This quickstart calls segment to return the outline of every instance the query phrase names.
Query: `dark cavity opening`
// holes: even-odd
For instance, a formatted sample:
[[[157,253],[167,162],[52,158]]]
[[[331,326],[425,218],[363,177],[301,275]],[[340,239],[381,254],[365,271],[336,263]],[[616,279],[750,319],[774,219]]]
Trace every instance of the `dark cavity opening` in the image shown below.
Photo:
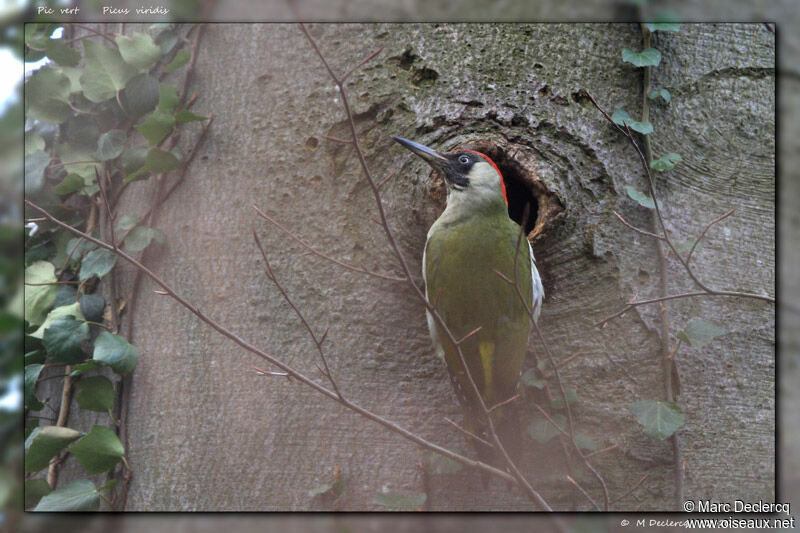
[[[478,144],[475,149],[489,156],[497,166],[503,176],[508,200],[508,209],[509,217],[522,226],[524,217],[524,231],[527,236],[533,231],[539,219],[539,200],[534,192],[535,179],[527,169],[504,148],[495,144]],[[529,206],[527,216],[525,216],[526,206]]]

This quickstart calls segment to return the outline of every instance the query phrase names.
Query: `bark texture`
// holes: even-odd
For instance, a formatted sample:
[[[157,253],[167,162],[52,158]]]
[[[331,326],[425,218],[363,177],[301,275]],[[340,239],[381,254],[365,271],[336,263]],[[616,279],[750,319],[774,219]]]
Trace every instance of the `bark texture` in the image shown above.
[[[642,49],[637,25],[450,25],[434,24],[316,25],[309,27],[336,71],[341,73],[381,45],[385,51],[351,77],[348,90],[368,162],[378,180],[394,174],[382,189],[392,228],[414,272],[418,273],[426,231],[442,209],[436,180],[427,167],[390,140],[393,133],[445,150],[466,144],[498,147],[524,162],[536,195],[550,194],[558,206],[534,233],[533,245],[547,295],[539,325],[558,359],[580,353],[560,369],[565,385],[577,389],[576,429],[600,447],[618,447],[592,459],[614,498],[624,495],[645,473],[651,474],[641,487],[612,506],[619,510],[672,510],[673,472],[671,447],[646,438],[627,407],[636,400],[662,398],[658,308],[638,308],[601,330],[592,325],[634,298],[658,297],[659,271],[652,241],[620,225],[615,210],[636,226],[647,227],[650,214],[626,195],[626,185],[645,191],[644,175],[631,147],[578,92],[585,88],[610,112],[621,107],[637,118],[641,107],[641,71],[620,60],[622,48]],[[399,272],[376,218],[374,199],[350,147],[323,138],[348,136],[338,92],[297,25],[219,25],[206,28],[194,79],[198,113],[214,113],[215,121],[185,183],[173,194],[158,221],[169,240],[149,264],[208,315],[310,375],[318,375],[313,343],[264,273],[251,230],[260,235],[277,275],[318,333],[330,327],[326,347],[333,374],[345,396],[441,444],[468,451],[462,436],[443,420],[461,416],[442,363],[434,357],[427,335],[423,307],[406,285],[354,274],[304,252],[298,244],[254,215],[253,203],[329,255],[382,272]],[[483,490],[476,472],[434,474],[422,467],[427,452],[292,381],[257,375],[251,368],[266,364],[224,339],[144,281],[135,310],[133,342],[141,349],[131,394],[129,458],[134,474],[127,510],[257,511],[326,509],[375,510],[374,497],[381,492],[428,495],[425,508],[433,510],[530,510],[532,506],[520,493],[495,481]],[[696,236],[707,222],[735,206],[738,212],[713,228],[692,262],[703,280],[713,287],[775,295],[774,35],[761,24],[683,26],[678,34],[654,34],[653,43],[664,54],[651,82],[672,92],[672,102],[651,101],[653,155],[679,151],[684,162],[656,177],[670,232],[680,241]],[[682,348],[678,355],[686,426],[681,431],[687,499],[758,501],[775,491],[775,308],[763,302],[724,298],[697,298],[668,303],[671,338],[694,316],[721,324],[727,333],[702,349]],[[570,473],[600,501],[598,482],[577,464],[567,464],[556,438],[545,445],[528,442],[523,461],[533,483],[556,510],[588,509],[589,503],[564,478]],[[347,493],[335,503],[310,496],[308,491],[330,482],[337,464],[347,481]],[[676,261],[668,257],[668,294],[694,289]],[[126,200],[129,211],[138,214],[150,193],[140,186]]]

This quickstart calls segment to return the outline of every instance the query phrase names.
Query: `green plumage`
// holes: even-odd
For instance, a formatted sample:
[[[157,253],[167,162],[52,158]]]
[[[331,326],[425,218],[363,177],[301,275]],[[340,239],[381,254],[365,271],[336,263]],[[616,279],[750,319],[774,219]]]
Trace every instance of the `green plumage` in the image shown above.
[[[426,246],[425,273],[428,298],[457,341],[479,327],[479,331],[461,344],[462,352],[470,373],[488,408],[513,397],[524,361],[531,325],[528,310],[532,304],[531,256],[527,240],[520,237],[520,227],[508,217],[506,206],[501,200],[484,206],[478,211],[452,221],[441,219],[432,227]],[[455,388],[465,412],[464,427],[470,432],[481,433],[486,424],[455,347],[439,327],[435,324],[437,338]],[[515,280],[514,267],[516,262],[516,282],[525,300],[524,305],[515,288],[494,272],[499,271],[510,280]],[[493,420],[499,420],[501,409],[493,413]]]

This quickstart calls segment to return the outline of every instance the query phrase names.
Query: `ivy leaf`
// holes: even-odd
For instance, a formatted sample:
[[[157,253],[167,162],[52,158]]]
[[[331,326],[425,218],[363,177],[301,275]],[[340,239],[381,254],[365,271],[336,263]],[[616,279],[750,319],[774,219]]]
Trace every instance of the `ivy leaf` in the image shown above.
[[[24,155],[27,156],[32,154],[45,148],[45,142],[40,133],[32,129],[24,131]]]
[[[179,100],[177,89],[173,84],[160,83],[159,86],[159,95],[158,108],[166,111],[170,111],[178,106]]]
[[[597,446],[591,437],[581,434],[575,434],[574,439],[575,445],[582,450],[591,451],[589,452],[597,450]]]
[[[107,427],[99,425],[94,425],[90,433],[73,444],[69,446],[69,450],[76,458],[87,473],[96,474],[111,470],[124,456],[124,448],[114,431]]]
[[[81,176],[86,184],[93,184],[95,181],[95,169],[101,172],[100,163],[99,161],[95,163],[94,152],[96,144],[89,146],[81,146],[69,143],[62,143],[55,146],[56,153],[61,161],[69,171],[71,173],[75,173]]]
[[[80,321],[85,319],[82,314],[79,302],[74,302],[73,304],[56,307],[49,312],[45,320],[37,330],[28,336],[39,339],[43,339],[45,330],[51,326],[56,320],[63,318],[72,317]]]
[[[648,99],[654,99],[660,96],[665,102],[669,103],[671,99],[671,95],[667,89],[651,90],[648,94]]]
[[[71,85],[69,78],[56,68],[45,66],[34,72],[25,83],[25,103],[27,111],[27,117],[55,124],[59,124],[67,120],[71,115],[71,110],[68,104]]]
[[[63,39],[48,39],[45,45],[45,52],[48,57],[61,66],[74,67],[78,65],[82,55],[76,50],[66,44]]]
[[[87,321],[94,322],[102,322],[105,308],[105,298],[100,294],[82,294],[79,299],[80,310]]]
[[[50,460],[54,457],[59,454],[62,449],[82,435],[79,431],[66,427],[54,426],[36,427],[25,441],[25,472],[37,472],[48,466]]]
[[[175,124],[175,117],[170,113],[157,109],[141,124],[134,127],[148,140],[151,146],[157,145],[171,131]]]
[[[115,228],[116,231],[121,233],[126,232],[135,227],[139,222],[141,218],[137,215],[125,215],[118,219]]]
[[[99,248],[88,253],[84,258],[81,264],[79,276],[79,280],[83,281],[90,278],[95,275],[100,278],[106,275],[113,268],[118,256],[109,250],[103,248]]]
[[[32,479],[25,481],[24,487],[24,508],[27,510],[33,507],[45,496],[51,492],[50,486],[45,479]]]
[[[659,50],[652,48],[645,49],[641,52],[634,52],[628,48],[624,48],[622,52],[622,57],[623,61],[633,64],[637,67],[656,66],[660,63],[661,58],[661,54]]]
[[[178,167],[179,161],[172,153],[154,147],[149,150],[146,159],[146,167],[154,174],[166,173]]]
[[[207,117],[197,115],[187,110],[182,110],[175,115],[176,121],[178,125],[193,121],[202,121],[207,120]]]
[[[93,360],[87,360],[87,361],[74,366],[73,365],[73,370],[69,375],[72,377],[78,377],[82,375],[91,370],[101,367],[101,364]]]
[[[41,325],[53,305],[58,291],[58,285],[26,285],[24,293],[24,318],[32,325]],[[36,261],[25,269],[25,283],[34,284],[52,283],[56,281],[55,268],[52,264],[46,261]]]
[[[53,194],[54,193],[61,196],[73,193],[74,192],[79,191],[84,188],[85,184],[84,179],[79,175],[75,173],[70,173],[58,184],[52,187]]]
[[[165,240],[164,233],[159,230],[143,226],[137,226],[126,236],[123,242],[127,250],[133,252],[137,252],[146,248],[154,240],[161,245]]]
[[[191,55],[186,49],[182,49],[178,51],[173,59],[165,69],[165,73],[170,73],[185,65],[189,62]]]
[[[662,441],[667,438],[684,425],[684,417],[680,408],[675,402],[651,401],[640,401],[632,404],[630,409],[644,429],[644,433],[651,438],[657,441]]]
[[[696,240],[694,239],[690,239],[686,241],[673,242],[675,247],[678,252],[689,252],[692,248]],[[698,252],[702,247],[702,241],[700,241],[695,248],[695,252]]]
[[[92,102],[98,103],[107,100],[116,96],[117,92],[122,90],[130,79],[137,74],[137,69],[125,62],[117,49],[104,46],[88,39],[83,40],[86,61],[86,65],[80,79],[80,83],[85,97]]]
[[[645,194],[640,192],[632,186],[626,186],[626,191],[629,197],[644,207],[651,209],[655,209],[655,204],[652,198]],[[659,209],[664,208],[659,200]]]
[[[571,405],[578,401],[578,397],[576,389],[571,387],[564,387],[564,394],[566,397],[567,403]],[[557,394],[552,401],[551,405],[554,409],[558,409],[563,408],[563,400],[561,394]]]
[[[550,421],[542,417],[534,419],[528,426],[527,432],[531,437],[542,444],[545,444],[560,433],[559,429],[553,425]],[[562,413],[557,413],[551,417],[556,424],[563,429],[566,424],[566,418]]]
[[[123,375],[128,373],[135,367],[138,360],[138,349],[134,346],[128,343],[123,337],[104,331],[96,339],[94,345],[93,359],[110,366],[115,373]]]
[[[619,125],[624,127],[626,123],[630,129],[645,135],[649,134],[653,132],[653,127],[651,123],[647,121],[636,121],[631,118],[627,112],[621,109],[617,109],[612,116],[612,121]]]
[[[126,177],[124,183],[146,178],[149,175],[147,171],[146,164],[147,147],[143,146],[135,146],[125,151],[119,159]]]
[[[97,150],[95,156],[98,160],[105,161],[114,159],[122,153],[127,139],[127,135],[124,131],[117,129],[112,129],[102,134],[98,140]]]
[[[35,193],[41,190],[44,183],[44,174],[47,167],[50,164],[51,158],[49,154],[42,149],[24,158],[24,170],[25,178],[24,178],[26,193]]]
[[[534,369],[527,369],[522,375],[520,379],[524,385],[528,387],[532,387],[540,390],[544,388],[545,382],[544,380],[536,376],[536,373]]]
[[[49,360],[53,362],[70,364],[80,362],[87,358],[81,347],[82,342],[90,337],[88,323],[68,317],[63,317],[54,321],[44,332],[42,340],[47,351]]]
[[[660,31],[665,32],[678,32],[680,29],[680,24],[671,22],[653,22],[649,23],[645,23],[645,26],[652,32]]]
[[[136,32],[132,36],[118,35],[115,39],[121,55],[125,62],[142,70],[149,69],[161,56],[162,52],[159,46],[155,44],[150,35],[144,33]]]
[[[160,32],[156,37],[155,42],[160,48],[162,54],[166,54],[172,50],[178,41],[178,36],[173,30],[168,28]]]
[[[380,494],[376,495],[373,501],[373,504],[392,510],[418,510],[423,506],[427,499],[427,493],[421,493],[414,495],[408,496],[401,494]]]
[[[675,164],[681,161],[682,159],[680,155],[676,153],[668,153],[660,158],[651,162],[650,167],[657,171],[663,171],[670,170],[674,168]]]
[[[39,374],[44,367],[44,364],[29,364],[24,367],[24,407],[26,410],[37,411],[43,408],[44,404],[35,396],[35,389]]]
[[[157,79],[149,74],[143,73],[132,78],[127,84],[121,95],[121,99],[125,112],[131,117],[136,119],[154,110],[159,102],[159,83]]]
[[[79,479],[62,488],[55,490],[43,497],[33,511],[65,512],[78,511],[98,511],[101,499],[98,491],[92,482],[86,479]]]
[[[83,378],[75,383],[79,391],[76,395],[76,400],[81,408],[98,412],[107,412],[113,408],[114,404],[114,387],[110,380],[103,376],[92,376],[94,377]]]
[[[717,337],[726,334],[727,331],[708,321],[698,318],[693,318],[677,336],[684,342],[695,348],[701,348]]]

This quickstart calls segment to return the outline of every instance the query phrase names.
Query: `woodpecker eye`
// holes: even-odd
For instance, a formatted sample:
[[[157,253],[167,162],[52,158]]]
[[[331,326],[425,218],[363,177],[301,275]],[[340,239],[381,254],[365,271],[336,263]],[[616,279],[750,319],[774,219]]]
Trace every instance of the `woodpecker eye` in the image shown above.
[[[469,157],[465,155],[461,155],[458,159],[459,162],[463,164],[467,164],[470,162],[470,158]]]

